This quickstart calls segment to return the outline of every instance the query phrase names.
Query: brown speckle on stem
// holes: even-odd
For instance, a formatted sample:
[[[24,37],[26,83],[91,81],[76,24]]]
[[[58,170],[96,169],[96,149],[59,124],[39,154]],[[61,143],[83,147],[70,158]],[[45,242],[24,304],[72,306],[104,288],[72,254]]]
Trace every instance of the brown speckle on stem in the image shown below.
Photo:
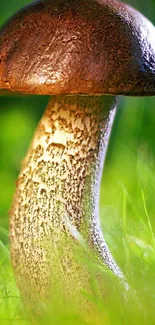
[[[115,112],[115,99],[110,96],[90,96],[53,96],[38,126],[18,180],[17,187],[11,214],[10,231],[12,258],[20,289],[24,296],[29,296],[32,289],[36,288],[39,295],[47,295],[52,284],[52,278],[56,272],[54,268],[55,250],[62,246],[63,252],[60,265],[63,270],[60,282],[65,280],[64,289],[65,294],[68,295],[68,290],[73,292],[80,290],[88,278],[80,275],[87,272],[81,267],[79,275],[75,274],[75,261],[72,261],[71,242],[63,246],[64,235],[76,242],[74,235],[77,231],[86,243],[110,269],[120,276],[123,276],[111,256],[100,231],[98,211],[98,197],[101,172]],[[50,241],[50,254],[44,246],[45,241]],[[67,269],[73,276],[67,279]],[[23,284],[23,278],[26,282],[26,288]]]

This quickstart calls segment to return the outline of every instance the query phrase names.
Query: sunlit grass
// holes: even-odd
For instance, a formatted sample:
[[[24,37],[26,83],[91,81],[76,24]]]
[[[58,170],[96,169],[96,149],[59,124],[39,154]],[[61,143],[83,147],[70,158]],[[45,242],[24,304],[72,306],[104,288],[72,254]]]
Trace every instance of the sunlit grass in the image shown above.
[[[154,208],[151,203],[151,197],[148,198],[148,193],[152,195],[152,201],[155,194],[155,176],[152,169],[149,170],[146,162],[141,161],[139,167],[143,173],[143,188],[139,188],[138,196],[136,188],[136,200],[133,192],[129,192],[127,188],[119,181],[115,190],[111,181],[111,204],[107,205],[101,204],[101,218],[103,230],[108,244],[114,256],[124,273],[125,278],[129,288],[108,270],[96,262],[93,258],[89,257],[85,261],[89,270],[91,281],[91,294],[82,289],[81,296],[85,297],[87,304],[92,303],[95,307],[94,315],[86,316],[82,306],[80,310],[75,308],[74,301],[68,303],[64,301],[61,292],[57,291],[56,297],[52,300],[52,304],[43,307],[42,311],[36,319],[38,324],[69,325],[94,325],[139,324],[155,324],[155,318],[154,310],[155,300],[155,283],[154,279],[155,269],[155,242],[153,226],[151,221],[154,213]],[[8,231],[1,227],[0,232],[3,239],[0,243],[0,324],[8,325],[13,324],[32,324],[25,312],[15,282],[10,260],[10,255],[8,245]],[[105,180],[104,189],[102,192],[106,191],[106,187],[110,187],[109,181]],[[95,279],[96,273],[100,278],[99,282]],[[152,185],[148,184],[148,178],[151,179]],[[113,197],[113,189],[116,193]],[[147,189],[151,187],[151,192]]]
[[[23,316],[22,317],[21,310],[21,302],[17,287],[16,286],[15,281],[11,265],[10,256],[8,245],[5,245],[1,239],[0,244],[0,323],[8,325],[13,324],[18,324],[18,319],[21,320]],[[0,231],[1,237],[5,237],[5,241],[9,242],[8,241],[8,232],[4,228],[0,227]]]

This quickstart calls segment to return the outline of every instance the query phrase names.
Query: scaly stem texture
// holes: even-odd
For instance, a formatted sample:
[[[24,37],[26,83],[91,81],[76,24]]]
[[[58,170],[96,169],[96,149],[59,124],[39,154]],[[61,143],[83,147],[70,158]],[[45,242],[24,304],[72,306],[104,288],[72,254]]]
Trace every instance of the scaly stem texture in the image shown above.
[[[43,116],[35,133],[34,138],[24,163],[17,183],[17,187],[11,212],[10,231],[12,258],[20,289],[28,299],[30,295],[30,291],[34,290],[41,296],[48,293],[56,265],[55,258],[58,254],[58,248],[62,248],[61,262],[57,271],[58,278],[64,278],[66,288],[79,290],[86,282],[86,272],[72,264],[71,241],[78,242],[79,235],[85,242],[108,267],[121,277],[121,273],[114,261],[105,243],[100,227],[98,212],[99,188],[101,174],[115,112],[115,98],[111,96],[53,96]],[[69,245],[63,242],[68,236],[71,240]],[[47,250],[46,241],[50,243]],[[22,284],[25,280],[26,285]]]

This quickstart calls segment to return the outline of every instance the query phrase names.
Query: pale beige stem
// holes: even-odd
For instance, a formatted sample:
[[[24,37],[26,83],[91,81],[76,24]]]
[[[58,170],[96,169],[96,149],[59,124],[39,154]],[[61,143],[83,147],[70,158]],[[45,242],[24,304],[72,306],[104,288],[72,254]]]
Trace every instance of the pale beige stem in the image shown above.
[[[75,286],[82,286],[85,280],[80,278],[77,270],[69,261],[69,250],[63,243],[64,234],[76,241],[79,233],[82,238],[111,270],[122,278],[121,272],[114,261],[104,241],[99,222],[98,209],[99,187],[101,174],[115,112],[115,98],[111,96],[53,96],[37,129],[17,182],[17,187],[11,212],[10,233],[12,257],[14,267],[18,280],[20,289],[26,294],[34,287],[41,296],[48,291],[53,273],[54,264],[53,260],[56,253],[55,247],[63,247],[63,256],[61,267],[65,281],[69,281],[72,288],[71,278],[75,280]],[[51,253],[46,251],[43,243],[45,238],[51,243]],[[27,293],[23,290],[23,285],[19,284],[25,279],[28,286]]]

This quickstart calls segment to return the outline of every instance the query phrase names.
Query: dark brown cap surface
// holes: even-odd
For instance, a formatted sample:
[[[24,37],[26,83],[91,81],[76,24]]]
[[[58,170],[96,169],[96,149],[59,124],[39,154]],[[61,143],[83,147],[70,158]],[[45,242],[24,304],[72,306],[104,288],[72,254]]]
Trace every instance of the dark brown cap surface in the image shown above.
[[[15,15],[4,27],[0,34],[0,88],[27,93],[50,94],[116,94],[139,95],[155,95],[155,30],[152,24],[139,13],[130,7],[122,3],[111,0],[48,0],[46,1],[38,1],[27,7]]]

